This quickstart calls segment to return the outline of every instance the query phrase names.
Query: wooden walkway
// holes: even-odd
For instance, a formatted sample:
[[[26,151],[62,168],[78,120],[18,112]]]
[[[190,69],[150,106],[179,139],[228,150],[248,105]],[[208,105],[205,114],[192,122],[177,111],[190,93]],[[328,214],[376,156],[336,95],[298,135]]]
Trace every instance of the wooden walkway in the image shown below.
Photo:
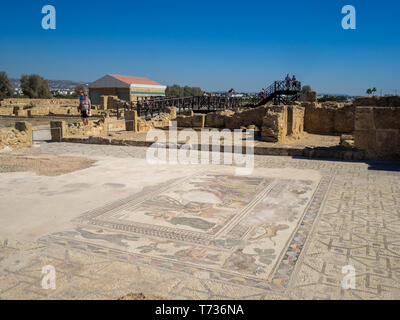
[[[136,110],[140,117],[149,118],[167,112],[167,107],[176,107],[178,115],[185,111],[193,111],[199,113],[205,113],[224,110],[234,109],[240,107],[256,107],[272,101],[276,104],[289,104],[297,99],[301,90],[301,83],[297,81],[296,82],[288,81],[276,81],[264,91],[264,99],[255,103],[245,104],[244,99],[240,97],[234,97],[230,98],[226,96],[197,96],[180,98],[176,97],[146,97],[134,102],[126,103],[123,107],[124,110]]]

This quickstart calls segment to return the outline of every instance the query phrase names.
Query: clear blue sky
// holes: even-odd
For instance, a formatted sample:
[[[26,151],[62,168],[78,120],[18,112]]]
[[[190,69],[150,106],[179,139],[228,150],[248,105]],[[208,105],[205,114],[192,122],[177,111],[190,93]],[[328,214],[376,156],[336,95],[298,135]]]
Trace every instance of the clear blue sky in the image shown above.
[[[383,90],[400,89],[400,1],[337,0],[233,1],[208,0],[196,1],[138,1],[132,0],[94,1],[27,0],[23,1],[2,1],[0,17],[0,70],[6,71],[10,77],[19,78],[21,74],[37,73],[48,79],[92,81],[108,73],[148,77],[161,83],[199,86],[207,90],[226,90],[232,87],[239,91],[255,91],[275,80],[283,78],[287,73],[296,74],[297,78],[320,92],[356,94],[364,94],[366,88],[373,86]],[[348,3],[356,7],[357,13],[357,30],[342,30],[341,25],[341,8]],[[47,4],[54,5],[57,11],[57,30],[45,30],[41,29],[42,7]]]

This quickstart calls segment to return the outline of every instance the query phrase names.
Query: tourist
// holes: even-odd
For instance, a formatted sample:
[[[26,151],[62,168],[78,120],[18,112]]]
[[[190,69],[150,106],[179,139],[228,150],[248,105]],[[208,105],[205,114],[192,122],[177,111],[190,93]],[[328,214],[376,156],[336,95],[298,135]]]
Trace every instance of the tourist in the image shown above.
[[[289,74],[288,73],[285,79],[286,83],[286,89],[289,90],[290,88],[291,79]]]
[[[84,125],[88,125],[89,124],[89,120],[88,117],[90,116],[91,112],[91,102],[86,92],[85,91],[83,99],[80,102],[79,109],[81,113],[82,120]]]
[[[297,85],[297,80],[295,75],[293,75],[292,80],[292,86],[294,90],[296,89]]]
[[[264,100],[265,96],[264,92],[265,90],[263,87],[261,91],[259,94],[260,99],[261,101]]]
[[[232,88],[228,91],[228,95],[229,99],[233,98],[235,92],[233,88]]]

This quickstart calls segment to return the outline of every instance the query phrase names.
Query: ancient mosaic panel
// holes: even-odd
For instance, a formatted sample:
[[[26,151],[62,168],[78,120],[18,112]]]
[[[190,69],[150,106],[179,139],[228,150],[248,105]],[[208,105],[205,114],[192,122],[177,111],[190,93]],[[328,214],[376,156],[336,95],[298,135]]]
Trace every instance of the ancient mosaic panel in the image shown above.
[[[262,176],[239,176],[209,172],[204,172],[147,188],[139,193],[85,213],[74,221],[77,225],[75,230],[50,235],[42,240],[113,256],[126,260],[150,264],[161,267],[199,275],[203,273],[214,279],[226,280],[258,287],[280,289],[286,285],[292,271],[314,221],[320,209],[331,178],[326,176],[316,180],[293,179]]]

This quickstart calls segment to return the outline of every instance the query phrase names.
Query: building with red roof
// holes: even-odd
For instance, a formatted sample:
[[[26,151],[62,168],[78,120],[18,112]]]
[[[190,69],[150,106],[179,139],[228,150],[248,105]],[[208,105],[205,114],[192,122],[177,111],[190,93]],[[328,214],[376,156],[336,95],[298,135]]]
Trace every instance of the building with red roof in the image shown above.
[[[162,85],[159,83],[144,77],[128,76],[109,74],[89,84],[89,92],[90,98],[93,104],[100,104],[100,96],[105,95],[109,95],[116,96],[120,99],[128,101],[135,101],[140,97],[146,97],[165,96],[166,86]]]

